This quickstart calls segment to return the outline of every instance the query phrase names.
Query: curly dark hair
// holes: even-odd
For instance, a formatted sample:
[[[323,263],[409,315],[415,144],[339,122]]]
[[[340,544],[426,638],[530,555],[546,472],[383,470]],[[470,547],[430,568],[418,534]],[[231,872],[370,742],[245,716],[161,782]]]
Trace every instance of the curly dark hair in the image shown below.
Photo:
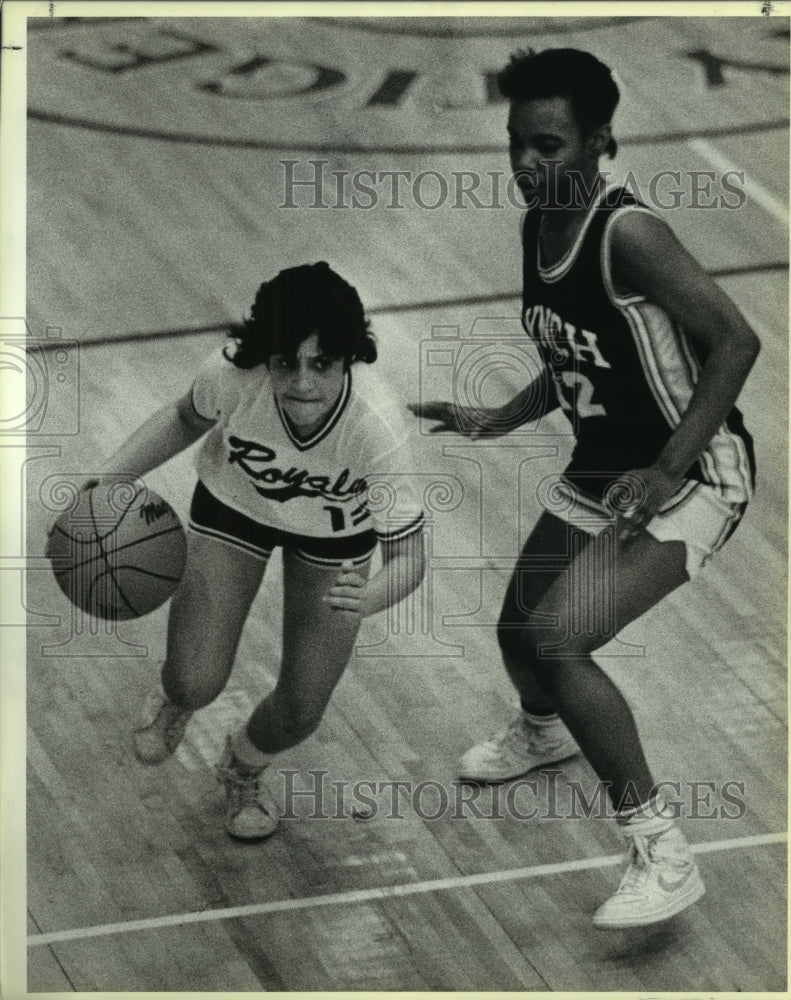
[[[501,94],[512,101],[523,101],[554,97],[562,97],[568,99],[577,122],[586,136],[602,125],[610,123],[620,98],[620,92],[609,68],[590,53],[581,50],[566,48],[546,50],[538,53],[531,49],[522,49],[512,54],[507,65],[497,74],[497,81]],[[611,159],[617,151],[617,143],[611,138],[605,149]]]
[[[226,351],[226,356],[239,368],[248,369],[269,361],[273,354],[281,355],[293,363],[301,342],[316,332],[321,348],[328,356],[343,359],[347,367],[355,362],[373,363],[377,357],[376,343],[356,289],[332,270],[326,261],[286,269],[260,285],[249,316],[243,323],[232,325],[228,335],[237,343],[234,351]]]

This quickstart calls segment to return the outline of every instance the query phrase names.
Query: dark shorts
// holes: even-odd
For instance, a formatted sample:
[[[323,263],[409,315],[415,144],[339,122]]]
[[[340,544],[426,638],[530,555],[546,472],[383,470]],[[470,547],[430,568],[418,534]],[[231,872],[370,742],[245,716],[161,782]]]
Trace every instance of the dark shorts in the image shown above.
[[[193,495],[190,512],[189,526],[192,531],[210,537],[265,560],[269,558],[274,548],[280,546],[304,562],[324,568],[337,568],[345,561],[350,561],[355,565],[362,565],[370,559],[377,545],[376,535],[373,530],[341,538],[312,537],[288,532],[261,524],[222,503],[199,480]]]

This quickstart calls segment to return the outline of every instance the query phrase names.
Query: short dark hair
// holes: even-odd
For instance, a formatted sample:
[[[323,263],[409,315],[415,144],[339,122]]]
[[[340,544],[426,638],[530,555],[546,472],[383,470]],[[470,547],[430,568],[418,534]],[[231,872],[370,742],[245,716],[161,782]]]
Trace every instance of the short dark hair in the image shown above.
[[[523,101],[554,97],[563,97],[569,100],[575,117],[586,136],[602,125],[610,123],[620,98],[620,92],[609,68],[590,53],[581,50],[566,48],[546,50],[538,53],[531,49],[522,49],[512,54],[507,65],[497,74],[497,83],[502,95],[512,101]],[[608,155],[613,158],[618,148],[615,140],[611,139],[606,148]]]
[[[275,277],[260,284],[249,316],[243,323],[233,325],[228,334],[236,341],[236,350],[225,355],[238,367],[248,369],[269,361],[273,354],[281,355],[293,362],[301,343],[315,332],[318,336],[320,347],[329,357],[342,358],[347,366],[357,361],[372,363],[377,359],[376,343],[356,289],[332,270],[326,261],[284,269]]]

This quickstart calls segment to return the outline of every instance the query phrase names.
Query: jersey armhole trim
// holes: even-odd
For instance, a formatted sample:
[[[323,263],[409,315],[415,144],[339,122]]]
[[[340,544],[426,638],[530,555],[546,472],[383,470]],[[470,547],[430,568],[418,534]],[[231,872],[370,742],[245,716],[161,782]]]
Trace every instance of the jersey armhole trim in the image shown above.
[[[196,380],[194,380],[190,389],[190,404],[193,411],[200,419],[205,421],[216,422],[216,415],[211,417],[207,416],[200,412],[195,402],[195,394]]]
[[[652,210],[640,205],[623,206],[615,210],[606,221],[602,235],[601,250],[601,269],[603,281],[609,298],[613,305],[619,308],[642,303],[648,300],[640,293],[634,293],[627,295],[619,295],[615,289],[612,270],[612,226],[625,212],[638,212],[654,216]]]

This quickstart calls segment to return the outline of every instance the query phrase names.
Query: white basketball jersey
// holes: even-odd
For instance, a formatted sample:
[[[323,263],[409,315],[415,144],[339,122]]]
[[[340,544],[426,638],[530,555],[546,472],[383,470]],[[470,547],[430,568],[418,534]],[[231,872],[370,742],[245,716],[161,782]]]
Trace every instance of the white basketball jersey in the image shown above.
[[[320,428],[305,441],[295,436],[275,398],[268,369],[264,363],[246,371],[236,367],[219,352],[203,365],[192,386],[192,403],[199,416],[217,421],[201,446],[196,465],[199,479],[221,502],[260,523],[297,534],[318,537],[343,537],[374,529],[381,540],[394,540],[416,530],[423,522],[406,428],[395,404],[379,378],[367,366],[358,365],[346,372],[340,396]]]

